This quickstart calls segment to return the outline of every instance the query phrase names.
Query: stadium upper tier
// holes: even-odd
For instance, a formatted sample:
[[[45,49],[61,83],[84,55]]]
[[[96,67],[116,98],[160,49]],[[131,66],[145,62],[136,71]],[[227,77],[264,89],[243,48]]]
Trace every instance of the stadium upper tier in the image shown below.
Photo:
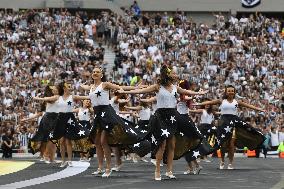
[[[224,12],[228,12],[232,11],[233,13],[240,12],[254,11],[265,12],[283,12],[284,8],[283,0],[262,0],[260,5],[256,7],[252,8],[243,8],[241,4],[241,0],[137,0],[138,3],[142,11],[175,11],[178,9],[182,11],[195,12],[214,12],[219,11]],[[9,8],[17,10],[23,8],[77,8],[106,9],[112,9],[110,10],[118,9],[121,7],[127,7],[134,2],[131,0],[19,0],[0,0],[0,8]]]

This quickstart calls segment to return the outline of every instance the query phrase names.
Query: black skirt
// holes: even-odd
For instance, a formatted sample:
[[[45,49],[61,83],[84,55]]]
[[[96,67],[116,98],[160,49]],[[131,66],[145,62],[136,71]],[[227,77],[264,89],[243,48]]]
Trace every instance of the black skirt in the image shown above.
[[[191,150],[187,153],[185,154],[185,158],[187,162],[190,162],[197,159],[198,158],[202,156],[208,155],[214,152],[215,150],[215,149],[206,138],[203,138],[202,142],[201,142],[195,150]]]
[[[89,135],[89,130],[85,127],[84,126],[79,124],[74,115],[72,112],[68,112],[66,113],[59,113],[57,118],[57,122],[54,131],[49,133],[50,138],[53,140],[57,140],[63,137],[64,137],[70,140],[77,140],[88,137]]]
[[[95,136],[97,132],[103,130],[107,132],[108,134],[108,144],[112,146],[119,145],[126,145],[135,144],[143,140],[143,136],[141,136],[141,132],[134,128],[136,127],[131,126],[130,122],[126,121],[125,121],[120,117],[116,113],[112,107],[111,105],[101,105],[99,106],[95,106],[94,109],[94,125],[92,130],[91,133],[92,136]]]
[[[139,134],[141,138],[143,138],[144,139],[137,143],[132,145],[128,145],[127,148],[128,149],[130,153],[134,153],[140,156],[140,157],[144,157],[146,155],[151,152],[151,143],[148,136],[149,136],[149,127],[148,129],[149,120],[139,120],[137,124],[138,125],[135,125],[132,123],[128,121],[126,122],[129,122],[131,127],[134,127]]]
[[[134,128],[140,128],[138,129],[148,131],[149,129],[149,125],[148,127],[149,123],[149,120],[139,120],[136,127]]]
[[[219,125],[217,128],[216,140],[215,145],[215,149],[217,149],[221,148],[225,150],[227,146],[229,141],[231,140],[233,133],[234,130],[235,132],[235,143],[236,147],[241,148],[247,147],[248,149],[253,150],[259,148],[262,144],[265,138],[264,137],[262,133],[255,128],[251,126],[245,122],[241,120],[238,116],[234,115],[222,115],[219,121]]]
[[[214,126],[212,125],[214,124],[207,124],[203,123],[201,124],[200,124],[198,128],[199,128],[200,132],[204,135],[202,136],[207,139],[211,137],[209,136],[215,135],[216,133],[217,128]]]
[[[157,109],[154,115],[150,120],[149,126],[151,133],[151,146],[153,154],[156,154],[162,142],[168,138],[175,136],[176,140],[174,159],[178,159],[190,150],[196,149],[200,143],[202,139],[202,135],[198,129],[188,115],[180,115],[176,109],[168,108],[161,108]],[[165,161],[167,152],[165,150],[164,157],[164,163]]]
[[[31,141],[36,142],[47,142],[49,138],[49,133],[53,131],[55,127],[56,126],[58,113],[56,113],[46,112],[42,118],[40,122],[38,130],[34,136],[31,140]]]
[[[214,151],[215,150],[213,145],[211,145],[215,138],[216,131],[216,127],[212,127],[212,124],[200,124],[199,129],[203,136],[203,140],[202,141],[195,150],[190,150],[187,154],[186,152],[185,158],[187,162],[191,162],[191,161],[195,160],[201,156],[204,156],[213,153]]]
[[[89,130],[93,129],[92,128],[92,126],[90,122],[90,121],[83,120],[79,120],[79,125],[88,129]]]

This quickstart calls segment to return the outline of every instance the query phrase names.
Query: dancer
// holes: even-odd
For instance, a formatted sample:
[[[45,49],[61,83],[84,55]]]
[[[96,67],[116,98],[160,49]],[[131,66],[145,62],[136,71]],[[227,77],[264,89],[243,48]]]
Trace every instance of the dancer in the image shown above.
[[[173,174],[173,159],[178,159],[184,155],[189,149],[194,149],[201,141],[201,134],[195,126],[190,122],[184,122],[183,117],[176,111],[177,99],[178,93],[188,95],[202,95],[207,92],[197,92],[186,90],[174,85],[174,79],[176,76],[165,64],[161,69],[161,73],[159,83],[155,84],[143,89],[140,89],[128,91],[119,90],[120,93],[134,94],[145,93],[157,92],[157,109],[154,116],[150,121],[149,125],[151,129],[152,133],[151,139],[152,143],[153,151],[156,155],[156,161],[155,180],[161,180],[160,169],[160,163],[163,157],[165,151],[165,155],[167,164],[167,169],[166,176],[172,179],[176,178]]]
[[[66,166],[72,166],[72,145],[71,140],[78,140],[87,137],[89,133],[87,129],[79,125],[73,113],[74,100],[84,100],[90,98],[83,96],[71,95],[71,84],[64,81],[58,85],[58,91],[59,95],[48,97],[41,98],[37,97],[33,99],[37,100],[49,102],[57,102],[58,110],[59,113],[57,117],[56,124],[54,130],[49,133],[49,137],[53,140],[60,140],[60,149],[62,162],[60,166],[62,168]],[[68,161],[65,161],[65,154],[67,148]]]
[[[148,133],[149,135],[150,130],[148,126],[150,117],[151,115],[151,111],[148,103],[142,102],[140,100],[140,105],[135,107],[133,107],[125,106],[126,109],[137,111],[140,113],[136,114],[138,113],[133,113],[133,116],[137,118],[139,118],[139,120],[136,127],[134,128],[140,129],[144,136],[142,137],[150,141],[150,137],[147,137]],[[149,162],[144,158],[146,157],[142,157],[141,160],[144,162]],[[136,162],[138,157],[134,157],[133,161]]]
[[[37,115],[35,117],[43,115],[40,122],[38,131],[32,139],[32,142],[39,142],[43,145],[41,148],[42,153],[47,155],[46,156],[45,161],[46,163],[50,163],[54,162],[54,158],[56,149],[56,145],[50,140],[49,134],[54,130],[56,123],[59,109],[57,100],[53,101],[47,101],[46,104],[46,108],[45,112],[41,112]],[[44,93],[44,97],[47,99],[53,96],[58,97],[58,91],[57,87],[53,86],[46,86]],[[35,97],[32,99],[41,101],[41,98],[37,97]]]
[[[128,103],[130,100],[130,98],[126,98],[126,99],[121,98],[121,96],[118,92],[114,92],[114,96],[111,98],[110,103],[113,108],[118,115],[123,112],[120,112],[119,107],[120,104]]]
[[[225,89],[225,93],[222,100],[218,100],[208,101],[202,103],[196,104],[201,106],[212,105],[220,105],[221,113],[221,117],[219,121],[219,126],[217,127],[216,142],[214,147],[217,151],[217,149],[221,148],[221,156],[220,169],[224,169],[225,163],[224,156],[225,158],[225,150],[228,149],[229,160],[228,169],[234,169],[233,164],[234,155],[235,147],[241,148],[248,147],[248,149],[253,150],[259,148],[262,144],[264,140],[263,134],[242,120],[237,116],[238,106],[243,107],[253,109],[253,110],[265,112],[265,110],[235,99],[236,91],[232,85],[228,85]]]
[[[142,102],[140,100],[140,105],[134,107],[126,106],[124,107],[127,109],[132,110],[140,112],[133,115],[138,118],[139,118],[139,120],[136,127],[134,128],[139,128],[143,134],[144,132],[145,134],[146,135],[149,131],[149,126],[148,128],[149,120],[151,115],[151,111],[148,103]]]
[[[20,121],[21,123],[23,122],[25,123],[36,120],[37,118],[38,126],[39,127],[37,131],[31,140],[31,145],[30,143],[32,154],[33,154],[37,153],[39,150],[40,154],[40,160],[38,161],[46,161],[47,155],[45,154],[46,150],[47,141],[40,140],[36,140],[40,134],[43,130],[43,127],[41,122],[42,118],[45,113],[45,107],[43,104],[42,111],[36,113],[30,117],[21,119]]]
[[[211,105],[206,105],[201,109],[189,110],[190,113],[200,113],[201,115],[200,120],[199,127],[198,127],[200,131],[203,135],[205,140],[209,143],[213,143],[211,141],[213,140],[215,133],[216,135],[216,130],[217,128],[213,125],[214,123],[214,114],[219,114],[219,112],[214,112],[213,110],[213,106]],[[211,162],[207,157],[207,155],[204,155],[200,154],[204,160],[204,161],[208,163]],[[210,99],[203,99],[208,101]]]
[[[188,113],[189,112],[188,105],[190,101],[192,98],[188,96],[184,95],[180,95],[178,104],[177,105],[177,110],[185,122],[192,122],[195,128],[195,124],[190,117]],[[195,173],[199,174],[200,169],[201,171],[201,166],[197,163],[196,159],[190,159],[187,152],[187,155],[186,153],[185,158],[188,164],[188,170],[183,174],[195,174]],[[185,80],[181,80],[179,83],[179,87],[180,87],[187,90],[190,88],[189,83],[189,82]],[[195,167],[195,168],[193,167],[194,165]]]
[[[211,161],[207,159],[207,155],[212,153],[214,150],[213,146],[211,145],[214,141],[216,132],[216,128],[213,124],[214,120],[214,113],[212,109],[212,106],[207,105],[203,109],[189,110],[190,113],[202,113],[201,118],[199,126],[199,129],[203,136],[204,137],[202,142],[198,148],[186,154],[185,158],[188,163],[188,170],[183,174],[198,174],[202,170],[202,166],[197,162],[199,162],[197,158],[203,158],[205,162],[211,162]]]
[[[86,128],[89,132],[92,128],[90,121],[91,117],[91,113],[93,113],[93,109],[92,111],[91,106],[90,100],[84,100],[83,102],[83,106],[80,108],[74,109],[73,112],[76,113],[77,113],[78,117],[79,125],[84,126],[82,127]],[[89,138],[83,138],[83,139],[72,141],[73,151],[80,151],[80,161],[90,161],[89,155],[89,151],[92,146],[91,142]]]
[[[139,147],[139,141],[142,139],[136,131],[128,126],[128,123],[122,120],[116,113],[113,108],[110,104],[109,99],[109,90],[119,90],[128,89],[128,87],[121,86],[105,81],[102,69],[96,67],[93,69],[92,76],[93,81],[94,79],[94,84],[90,85],[81,85],[82,88],[86,90],[90,90],[89,97],[94,108],[95,117],[94,122],[94,127],[91,132],[91,135],[95,135],[95,141],[98,163],[98,169],[92,174],[97,175],[102,175],[102,177],[109,177],[111,174],[111,152],[110,145],[117,145],[115,146],[124,145],[135,144],[136,142]],[[103,162],[104,156],[106,159],[106,169],[104,174],[103,172]]]
[[[111,98],[110,103],[114,110],[115,110],[116,114],[120,116],[122,114],[127,113],[131,113],[129,112],[124,112],[120,111],[120,104],[128,103],[130,100],[130,98],[124,98],[126,99],[121,98],[122,95],[117,92],[114,92],[114,96]],[[110,170],[112,171],[119,172],[121,170],[122,164],[121,155],[122,157],[122,151],[121,147],[117,146],[115,147],[111,147],[112,150],[115,156],[115,166]]]
[[[152,97],[144,99],[140,99],[140,102],[148,103],[152,103],[151,115],[149,121],[150,123],[151,118],[152,120],[157,109],[157,100],[156,96],[152,96]],[[155,155],[151,150],[151,163],[156,166],[156,162]],[[161,163],[160,161],[160,167],[164,166],[163,165],[162,161]],[[148,127],[149,128],[148,132],[150,132],[150,128]]]

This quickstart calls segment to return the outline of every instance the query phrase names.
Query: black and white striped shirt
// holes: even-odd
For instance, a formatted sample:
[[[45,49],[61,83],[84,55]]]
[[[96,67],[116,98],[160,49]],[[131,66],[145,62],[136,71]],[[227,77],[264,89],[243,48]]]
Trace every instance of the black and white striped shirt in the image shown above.
[[[18,139],[20,144],[19,143],[20,147],[25,147],[26,146],[27,148],[28,144],[28,134],[26,133],[21,133],[18,135]]]

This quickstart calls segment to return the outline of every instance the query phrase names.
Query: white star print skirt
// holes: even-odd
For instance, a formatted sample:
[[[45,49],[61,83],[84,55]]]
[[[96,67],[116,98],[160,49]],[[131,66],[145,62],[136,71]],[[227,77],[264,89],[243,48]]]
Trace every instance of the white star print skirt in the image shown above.
[[[141,157],[143,157],[149,153],[150,153],[151,149],[151,143],[148,141],[150,141],[147,136],[149,133],[147,129],[148,128],[149,120],[139,120],[136,126],[134,123],[124,119],[122,117],[123,121],[128,122],[128,126],[129,126],[134,129],[135,129],[136,132],[139,133],[139,138],[143,138],[144,139],[134,144],[128,145],[125,148],[128,153],[134,153],[140,156]]]
[[[30,140],[35,141],[47,142],[49,138],[49,133],[54,130],[56,123],[58,114],[56,113],[52,113],[48,112],[44,114],[40,122],[38,130],[34,136],[34,137]]]
[[[85,153],[89,152],[89,151],[93,146],[93,144],[91,138],[87,137],[89,138],[84,138],[77,140],[73,140],[72,143],[72,149],[74,153],[74,151],[76,152]],[[79,120],[79,126],[81,126],[87,129],[88,131],[89,134],[92,127],[91,123],[90,122],[90,121],[83,120]]]
[[[30,146],[32,150],[33,155],[34,154],[39,151],[40,145],[38,145],[42,142],[47,142],[49,139],[49,133],[53,131],[55,127],[57,119],[58,114],[56,113],[46,112],[43,116],[40,122],[39,127],[33,138],[30,141]]]
[[[229,143],[228,143],[232,137],[233,130],[235,129],[235,138],[236,142],[235,143],[236,147],[241,148],[247,147],[248,149],[253,150],[259,148],[262,144],[264,140],[264,137],[262,133],[255,128],[245,122],[237,116],[235,115],[230,115],[226,114],[228,115],[222,115],[220,119],[218,124],[216,137],[215,144],[215,149],[217,149],[221,148],[224,150],[226,150]]]
[[[184,116],[178,113],[177,109],[167,108],[161,108],[157,109],[154,115],[150,120],[149,126],[151,131],[151,149],[154,155],[157,151],[161,143],[168,138],[175,136],[176,140],[174,159],[178,159],[190,150],[197,148],[200,143],[202,139],[202,135],[198,129],[190,118],[189,116]],[[164,163],[166,158],[166,156],[164,153]]]
[[[91,125],[90,121],[83,120],[79,120],[79,125],[84,127],[88,129],[89,130],[91,130],[92,129],[92,125]]]
[[[95,119],[94,120],[94,124],[93,128],[91,132],[92,138],[96,136],[97,132],[104,130],[104,131],[108,132],[108,144],[113,146],[118,145],[124,145],[135,144],[143,140],[143,137],[139,131],[128,122],[123,120],[120,116],[116,114],[115,110],[113,109],[111,105],[102,105],[98,106],[94,106],[94,114]]]
[[[87,127],[85,127],[79,124],[74,115],[72,112],[68,112],[66,113],[59,113],[57,119],[56,125],[54,131],[49,133],[49,135],[50,139],[55,140],[57,140],[63,137],[64,137],[71,140],[77,140],[88,137],[90,132]]]
[[[134,128],[137,128],[141,130],[144,130],[146,132],[147,131],[148,133],[149,129],[149,125],[148,127],[149,123],[149,120],[139,120],[136,127]]]
[[[216,129],[218,128],[214,127],[213,128],[213,124],[208,124],[202,123],[204,124],[200,124],[198,127],[198,128],[204,137],[204,138],[208,139],[212,137],[211,136],[216,134]]]
[[[196,149],[192,150],[190,150],[187,154],[186,152],[185,158],[187,162],[190,162],[198,158],[198,157],[208,155],[214,152],[215,149],[214,149],[213,145],[215,137],[216,131],[216,127],[213,127],[213,124],[200,124],[198,128],[203,136],[203,139]],[[183,116],[188,118],[188,114],[184,114]]]

